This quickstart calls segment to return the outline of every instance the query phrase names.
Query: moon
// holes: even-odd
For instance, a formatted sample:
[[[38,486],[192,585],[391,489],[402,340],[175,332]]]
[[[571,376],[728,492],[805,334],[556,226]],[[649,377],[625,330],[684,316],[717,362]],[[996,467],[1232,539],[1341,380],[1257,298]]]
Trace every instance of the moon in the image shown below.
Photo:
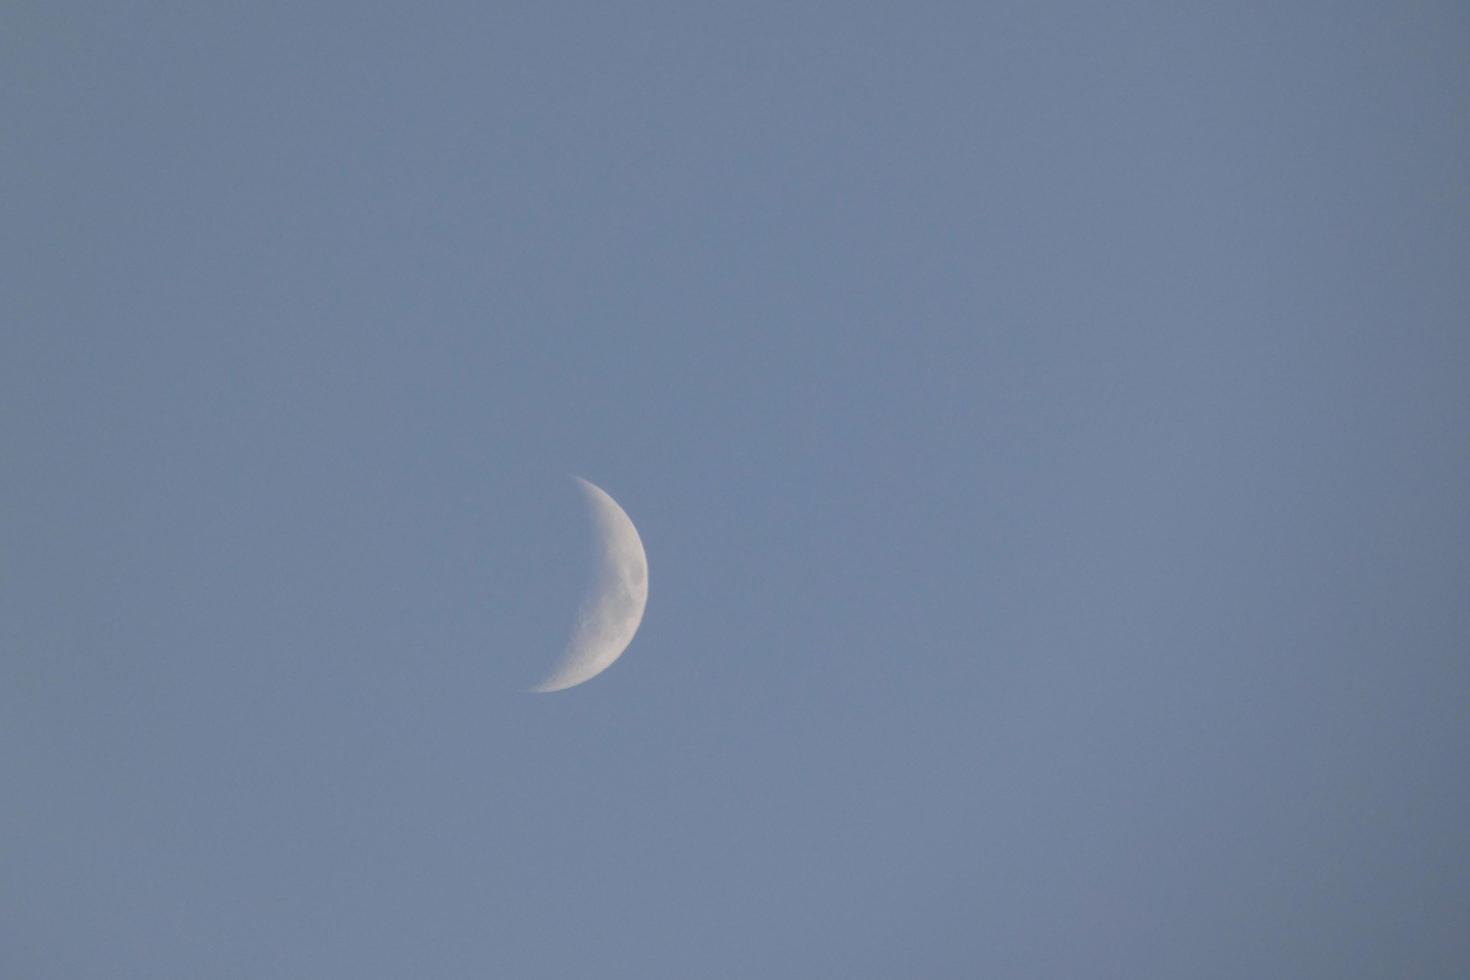
[[[556,692],[579,685],[601,673],[620,657],[635,635],[644,614],[648,592],[647,559],[640,536],[628,515],[604,490],[581,477],[577,478],[596,528],[599,568],[592,590],[577,611],[571,636],[561,657],[546,678],[529,690],[536,693]]]

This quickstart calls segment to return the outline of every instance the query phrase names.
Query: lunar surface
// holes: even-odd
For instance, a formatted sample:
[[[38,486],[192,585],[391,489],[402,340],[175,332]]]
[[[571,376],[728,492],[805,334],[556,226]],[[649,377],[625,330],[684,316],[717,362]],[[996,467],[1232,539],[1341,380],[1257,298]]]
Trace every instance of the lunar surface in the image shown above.
[[[567,648],[547,677],[529,690],[540,693],[558,692],[585,682],[608,668],[627,648],[641,623],[648,596],[648,572],[646,556],[639,534],[626,513],[605,491],[588,481],[578,478],[595,525],[599,566],[591,592],[578,609]]]

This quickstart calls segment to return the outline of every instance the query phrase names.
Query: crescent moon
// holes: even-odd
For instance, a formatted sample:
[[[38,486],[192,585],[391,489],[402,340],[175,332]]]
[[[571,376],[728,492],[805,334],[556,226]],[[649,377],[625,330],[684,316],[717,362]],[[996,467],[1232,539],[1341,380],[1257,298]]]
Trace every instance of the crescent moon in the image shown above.
[[[579,685],[607,669],[627,648],[642,621],[648,595],[648,572],[646,556],[640,536],[626,512],[600,487],[577,477],[597,529],[599,568],[594,588],[578,609],[571,636],[564,652],[546,679],[529,690],[538,693],[550,693]]]

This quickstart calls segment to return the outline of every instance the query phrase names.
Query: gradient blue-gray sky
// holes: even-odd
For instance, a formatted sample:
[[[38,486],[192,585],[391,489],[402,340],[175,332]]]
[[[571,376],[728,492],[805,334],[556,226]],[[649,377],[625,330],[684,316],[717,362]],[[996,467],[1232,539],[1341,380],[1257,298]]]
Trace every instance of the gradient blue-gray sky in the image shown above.
[[[1442,977],[1470,975],[1470,451],[1470,18],[1463,3],[773,4],[9,3],[0,30],[0,919],[0,973],[23,980],[207,978]],[[624,659],[585,687],[538,698],[519,689],[565,639],[586,557],[572,473],[605,486],[639,524],[651,561],[649,613]]]

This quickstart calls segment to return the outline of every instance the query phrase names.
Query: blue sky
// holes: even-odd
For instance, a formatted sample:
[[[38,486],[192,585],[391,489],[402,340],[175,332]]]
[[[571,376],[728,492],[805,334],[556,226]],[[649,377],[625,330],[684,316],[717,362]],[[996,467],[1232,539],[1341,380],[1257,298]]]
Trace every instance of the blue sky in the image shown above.
[[[0,972],[22,978],[1050,977],[1455,976],[1470,970],[1469,718],[1470,390],[1470,25],[1460,4],[385,5],[10,4],[0,36],[0,460]],[[620,662],[585,686],[547,697],[522,692],[562,647],[589,565],[573,473],[605,487],[636,521],[650,557],[650,599],[642,629]]]

